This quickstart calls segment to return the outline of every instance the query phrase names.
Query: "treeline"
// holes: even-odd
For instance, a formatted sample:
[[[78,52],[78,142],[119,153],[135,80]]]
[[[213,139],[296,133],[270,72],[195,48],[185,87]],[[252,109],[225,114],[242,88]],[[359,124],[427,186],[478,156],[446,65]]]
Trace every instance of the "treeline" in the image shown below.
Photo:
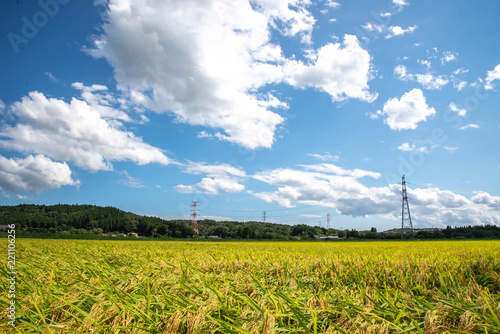
[[[142,216],[120,210],[113,207],[103,207],[88,205],[66,205],[62,204],[49,206],[41,205],[25,205],[14,206],[0,206],[0,221],[2,225],[15,224],[18,232],[40,233],[77,234],[129,233],[134,232],[146,236],[154,235],[178,238],[185,238],[193,235],[193,231],[185,221],[179,220],[166,220],[155,217]]]
[[[449,226],[445,229],[433,232],[420,231],[415,234],[416,238],[425,239],[486,239],[490,238],[493,239],[500,238],[500,227],[493,225],[487,225],[483,226],[476,226],[454,227]]]
[[[76,236],[82,238],[105,234],[112,235],[136,233],[140,236],[158,238],[189,238],[195,235],[189,220],[166,220],[156,217],[141,216],[112,207],[103,207],[88,205],[29,205],[25,204],[16,206],[0,206],[0,225],[16,224],[16,233],[35,233],[39,235]],[[294,240],[312,240],[324,236],[336,236],[340,239],[361,240],[401,239],[400,231],[396,229],[386,232],[377,232],[376,227],[368,231],[326,229],[321,227],[305,225],[291,225],[254,222],[248,222],[201,220],[199,224],[200,237],[217,237],[225,239]],[[442,230],[415,230],[415,239],[449,239],[500,238],[500,228],[493,225],[486,226],[448,227]]]

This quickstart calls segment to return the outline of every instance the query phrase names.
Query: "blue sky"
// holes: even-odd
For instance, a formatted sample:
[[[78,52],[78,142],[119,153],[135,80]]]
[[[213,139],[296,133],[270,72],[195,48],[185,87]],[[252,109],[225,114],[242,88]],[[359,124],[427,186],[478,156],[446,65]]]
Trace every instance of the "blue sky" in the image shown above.
[[[67,203],[114,206],[127,211],[166,218],[189,218],[191,201],[199,201],[200,218],[260,221],[265,210],[269,222],[326,226],[326,213],[332,213],[331,227],[383,230],[401,225],[401,174],[406,175],[411,213],[415,227],[500,223],[499,159],[500,46],[495,42],[500,26],[497,16],[500,4],[492,1],[413,1],[249,0],[94,1],[42,0],[38,2],[1,1],[0,10],[1,47],[0,52],[0,196],[2,205]]]

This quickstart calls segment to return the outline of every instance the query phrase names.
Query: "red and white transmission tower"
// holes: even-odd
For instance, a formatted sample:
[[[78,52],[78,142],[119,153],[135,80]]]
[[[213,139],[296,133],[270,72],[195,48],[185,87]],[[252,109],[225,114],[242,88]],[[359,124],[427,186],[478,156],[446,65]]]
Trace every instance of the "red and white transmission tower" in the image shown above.
[[[193,201],[192,203],[193,209],[191,227],[194,231],[195,232],[194,237],[198,237],[199,235],[198,225],[197,220],[197,206],[199,202],[197,201]]]
[[[331,214],[329,213],[327,213],[326,218],[326,226],[327,230],[330,229],[330,218]]]

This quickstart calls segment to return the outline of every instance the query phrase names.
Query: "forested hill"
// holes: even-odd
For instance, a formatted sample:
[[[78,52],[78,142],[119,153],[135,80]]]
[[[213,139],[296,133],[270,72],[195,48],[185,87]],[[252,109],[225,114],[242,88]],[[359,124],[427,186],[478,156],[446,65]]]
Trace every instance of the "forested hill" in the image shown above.
[[[16,229],[29,232],[73,234],[127,233],[135,232],[141,235],[158,235],[183,238],[193,234],[193,230],[189,226],[186,221],[174,220],[167,221],[161,218],[141,216],[112,207],[104,207],[89,205],[66,205],[62,204],[49,206],[41,205],[29,205],[25,204],[16,206],[0,206],[0,221],[2,225],[16,224]]]

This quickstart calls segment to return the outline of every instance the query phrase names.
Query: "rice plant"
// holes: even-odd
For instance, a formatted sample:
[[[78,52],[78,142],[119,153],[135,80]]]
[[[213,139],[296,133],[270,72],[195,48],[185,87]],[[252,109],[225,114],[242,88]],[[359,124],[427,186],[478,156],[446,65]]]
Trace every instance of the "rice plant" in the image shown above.
[[[14,329],[4,320],[0,325],[0,332],[26,333],[346,333],[500,333],[500,241],[368,242],[153,242],[19,239],[17,253],[17,325]],[[2,320],[6,318],[7,297],[5,293],[0,297]],[[1,270],[7,275],[8,270],[5,264]]]

